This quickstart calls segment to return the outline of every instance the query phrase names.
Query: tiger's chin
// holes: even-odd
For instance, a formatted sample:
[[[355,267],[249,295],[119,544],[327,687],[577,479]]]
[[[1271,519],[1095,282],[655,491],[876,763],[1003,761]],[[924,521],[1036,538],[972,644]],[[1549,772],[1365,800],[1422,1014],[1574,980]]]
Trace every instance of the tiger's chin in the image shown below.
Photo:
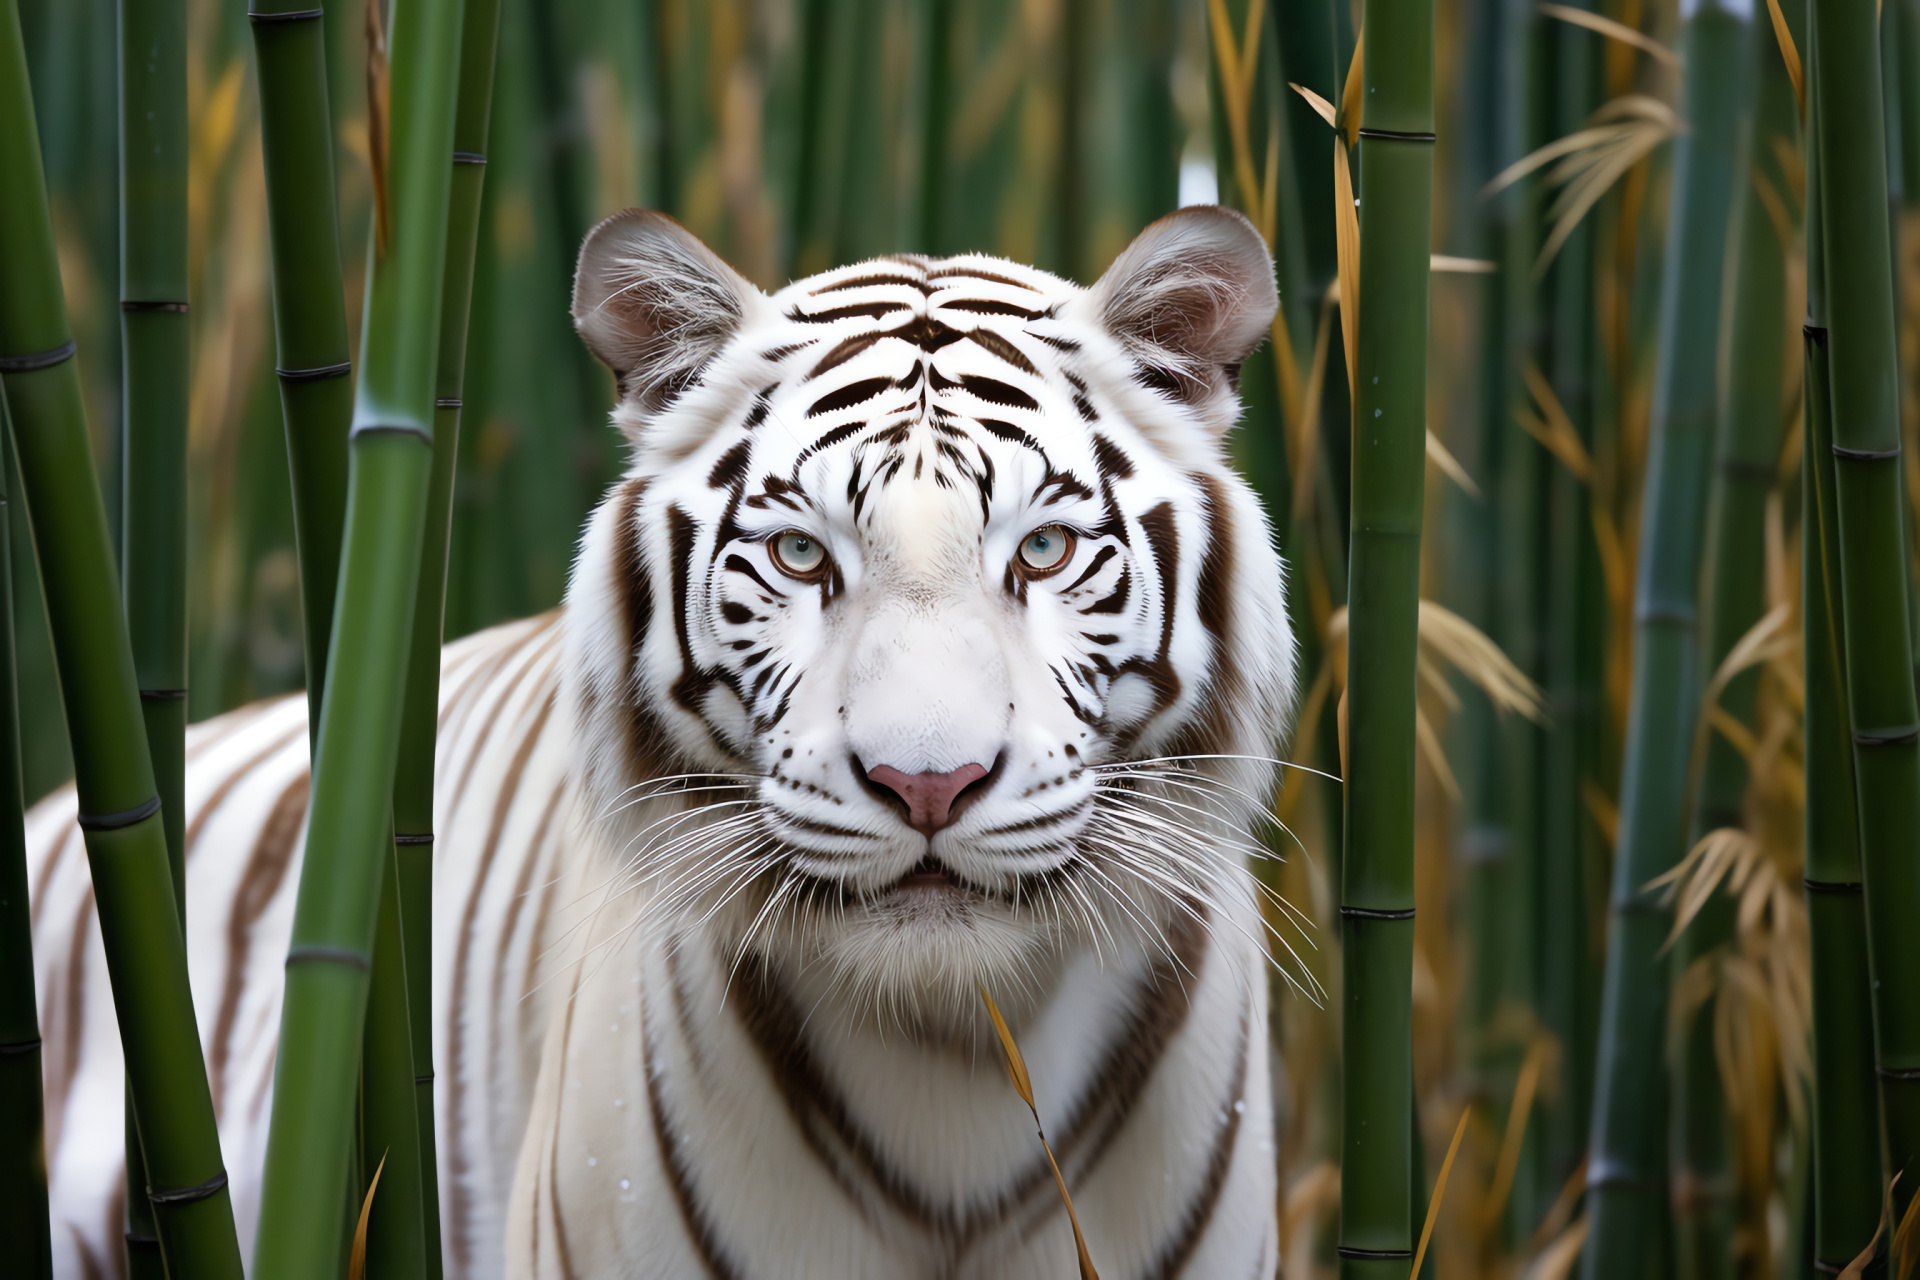
[[[763,924],[748,942],[811,1005],[858,1026],[923,1041],[972,1042],[978,1033],[983,989],[1013,1017],[1019,1020],[1043,1002],[1073,958],[1095,941],[1084,920],[1049,909],[1045,899],[1016,901],[979,890],[952,873],[923,862],[891,886],[872,894],[789,908],[783,921]]]

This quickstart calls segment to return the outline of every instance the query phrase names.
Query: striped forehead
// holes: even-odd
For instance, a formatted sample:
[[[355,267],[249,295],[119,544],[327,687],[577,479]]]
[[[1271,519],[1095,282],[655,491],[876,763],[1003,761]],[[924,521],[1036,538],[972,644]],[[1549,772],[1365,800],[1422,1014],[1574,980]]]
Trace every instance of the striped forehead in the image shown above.
[[[862,493],[902,483],[971,494],[982,488],[999,498],[1007,484],[1090,462],[1086,428],[1093,415],[1083,383],[1064,364],[1079,347],[1056,316],[1078,287],[1047,274],[995,260],[898,258],[861,263],[793,284],[772,299],[781,318],[751,335],[768,377],[741,419],[750,434],[751,457],[738,456],[750,493],[768,481],[814,491],[824,483],[844,483],[846,496],[864,508]]]

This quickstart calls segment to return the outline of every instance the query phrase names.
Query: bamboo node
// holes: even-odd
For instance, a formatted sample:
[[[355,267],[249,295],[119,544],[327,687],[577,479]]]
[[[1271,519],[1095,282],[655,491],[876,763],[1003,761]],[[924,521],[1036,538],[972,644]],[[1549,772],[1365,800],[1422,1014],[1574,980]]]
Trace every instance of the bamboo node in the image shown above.
[[[77,351],[77,343],[70,339],[62,345],[45,351],[19,356],[0,356],[0,374],[33,372],[53,367],[72,357]]]
[[[148,1199],[155,1204],[186,1204],[209,1198],[227,1187],[228,1176],[224,1169],[211,1178],[192,1187],[167,1190],[148,1189]]]
[[[348,948],[319,945],[293,946],[288,952],[285,963],[289,967],[296,963],[315,961],[340,964],[370,971],[370,960],[366,955]]]
[[[123,829],[137,824],[159,812],[162,804],[160,797],[156,795],[147,801],[126,810],[100,815],[77,814],[77,823],[83,831],[100,832]]]
[[[276,24],[321,19],[324,15],[324,10],[320,8],[277,12],[256,12],[249,10],[248,17],[251,22],[258,24]]]

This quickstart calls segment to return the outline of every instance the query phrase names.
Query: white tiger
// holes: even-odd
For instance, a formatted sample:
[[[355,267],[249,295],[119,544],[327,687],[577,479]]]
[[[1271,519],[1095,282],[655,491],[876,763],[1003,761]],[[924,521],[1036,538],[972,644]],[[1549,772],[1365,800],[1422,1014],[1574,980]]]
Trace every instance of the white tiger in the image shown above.
[[[592,517],[562,611],[452,644],[444,660],[436,803],[434,988],[436,1119],[449,1277],[1052,1278],[1073,1274],[1074,1242],[1031,1120],[1007,1079],[979,992],[1003,1008],[1029,1065],[1044,1122],[1102,1277],[1267,1277],[1278,1267],[1262,921],[1245,861],[1294,678],[1279,564],[1257,501],[1224,460],[1238,364],[1266,333],[1277,303],[1266,246],[1238,214],[1197,207],[1151,225],[1091,290],[991,257],[884,257],[760,293],[669,218],[631,210],[596,226],[582,250],[573,313],[586,344],[616,373],[632,466]],[[291,698],[233,713],[191,731],[189,782],[189,958],[244,1249],[256,1223],[280,989],[307,803],[304,702]],[[116,1272],[122,1174],[119,1054],[70,791],[36,808],[30,830],[56,1232],[65,1277]]]

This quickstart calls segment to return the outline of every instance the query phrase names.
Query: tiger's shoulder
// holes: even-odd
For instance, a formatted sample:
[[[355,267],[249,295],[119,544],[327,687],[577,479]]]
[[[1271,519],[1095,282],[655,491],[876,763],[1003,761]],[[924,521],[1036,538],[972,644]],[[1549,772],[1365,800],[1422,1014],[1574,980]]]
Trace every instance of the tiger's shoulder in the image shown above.
[[[500,1206],[509,1188],[546,1020],[547,966],[586,881],[572,869],[583,831],[574,814],[560,668],[565,615],[557,610],[462,637],[443,649],[436,762],[433,967],[436,1123],[449,1275],[497,1272]],[[307,701],[298,693],[247,705],[189,727],[186,748],[187,951],[194,1001],[243,1248],[249,1254],[258,1212],[286,953],[302,867],[310,787]],[[71,785],[36,803],[26,820],[37,993],[44,1051],[48,1163],[59,1276],[118,1275],[125,1186],[120,1045]]]

